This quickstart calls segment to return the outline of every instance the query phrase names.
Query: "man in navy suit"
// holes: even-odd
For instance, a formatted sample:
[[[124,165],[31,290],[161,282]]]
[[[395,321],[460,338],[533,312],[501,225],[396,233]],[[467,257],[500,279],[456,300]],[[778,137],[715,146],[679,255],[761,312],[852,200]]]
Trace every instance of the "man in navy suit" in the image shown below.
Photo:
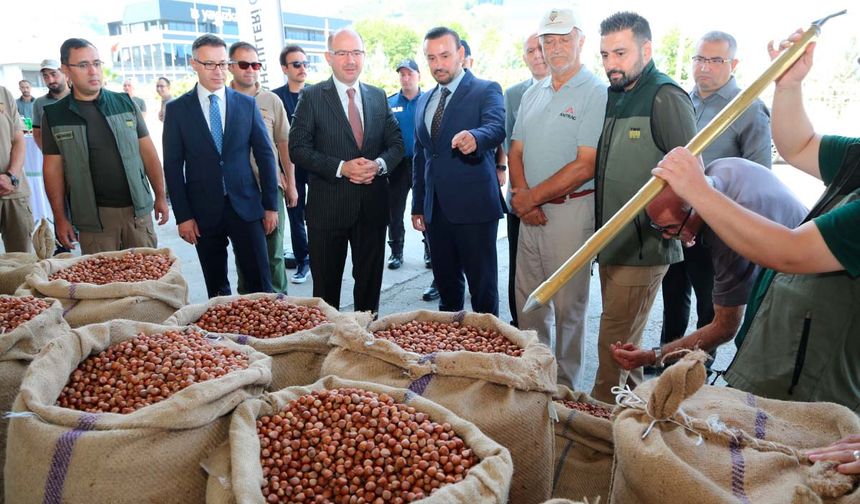
[[[310,263],[314,284],[313,294],[339,310],[341,285],[348,246],[352,251],[355,310],[378,312],[384,261],[385,237],[389,216],[388,175],[398,166],[404,151],[399,126],[388,105],[386,95],[382,89],[359,82],[365,55],[363,40],[354,30],[342,29],[330,35],[327,45],[326,61],[332,69],[332,78],[304,89],[299,99],[289,135],[290,156],[295,164],[303,167],[309,174],[307,217]]]
[[[424,52],[434,78],[438,84],[435,89],[422,95],[416,107],[415,155],[413,173],[413,226],[420,231],[428,230],[433,270],[440,296],[440,311],[458,311],[463,309],[465,290],[464,274],[468,282],[473,311],[498,315],[499,308],[496,239],[499,219],[503,216],[496,170],[495,151],[505,138],[505,115],[501,87],[497,83],[476,78],[471,72],[463,68],[464,52],[457,32],[445,27],[430,29],[424,39]]]
[[[278,220],[276,163],[263,119],[252,98],[225,87],[228,59],[225,41],[207,33],[197,38],[192,45],[192,67],[197,74],[199,82],[191,91],[167,104],[164,125],[163,146],[165,175],[181,239],[196,246],[209,297],[231,294],[227,271],[227,242],[231,240],[238,266],[247,282],[248,292],[272,292],[265,236],[276,228]],[[259,169],[259,187],[256,181],[250,162],[251,151]]]

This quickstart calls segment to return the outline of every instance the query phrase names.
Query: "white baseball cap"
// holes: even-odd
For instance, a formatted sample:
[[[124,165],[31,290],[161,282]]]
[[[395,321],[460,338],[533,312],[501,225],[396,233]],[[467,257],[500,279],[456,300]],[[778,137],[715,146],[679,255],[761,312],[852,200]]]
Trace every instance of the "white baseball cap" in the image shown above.
[[[577,27],[577,20],[571,9],[552,9],[546,13],[542,19],[538,28],[537,35],[540,36],[551,34],[561,35],[570,33],[573,29]]]

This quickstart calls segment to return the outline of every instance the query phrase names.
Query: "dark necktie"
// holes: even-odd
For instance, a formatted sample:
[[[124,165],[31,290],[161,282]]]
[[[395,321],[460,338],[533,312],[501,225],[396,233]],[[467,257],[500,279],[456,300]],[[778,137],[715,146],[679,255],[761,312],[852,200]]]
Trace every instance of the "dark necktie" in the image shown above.
[[[348,97],[348,120],[355,138],[356,143],[359,148],[362,148],[363,142],[363,126],[362,126],[360,114],[354,99],[355,93],[355,88],[349,88],[346,90]]]
[[[222,150],[223,136],[222,123],[220,114],[219,101],[218,95],[213,94],[209,94],[210,104],[209,112],[210,118],[210,130],[218,151],[220,155]]]
[[[431,138],[435,138],[438,134],[442,119],[446,102],[447,97],[451,93],[449,89],[442,87],[440,93],[441,94],[439,102],[431,122]]]

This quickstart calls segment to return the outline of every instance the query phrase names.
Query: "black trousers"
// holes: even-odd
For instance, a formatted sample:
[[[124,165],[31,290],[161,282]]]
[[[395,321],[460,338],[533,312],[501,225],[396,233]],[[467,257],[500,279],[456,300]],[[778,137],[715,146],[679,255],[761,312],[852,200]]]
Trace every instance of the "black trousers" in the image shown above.
[[[200,229],[201,235],[198,239],[196,249],[201,266],[209,298],[232,294],[228,277],[227,254],[228,239],[232,245],[237,265],[245,281],[248,293],[263,292],[273,292],[268,257],[267,242],[262,220],[251,222],[244,221],[235,211],[226,196],[220,225],[211,229]]]
[[[350,228],[330,229],[308,227],[310,266],[313,279],[313,296],[322,298],[336,309],[340,309],[341,286],[348,247],[352,250],[354,289],[354,310],[378,313],[384,263],[386,224],[376,222],[364,222],[360,220]]]
[[[307,180],[307,172],[299,167],[295,167],[295,179],[298,196],[297,206],[287,209],[288,218],[290,227],[290,235],[292,248],[296,261],[297,265],[308,264],[308,237],[305,222],[305,207]]]
[[[509,265],[508,296],[509,306],[512,318],[512,325],[518,328],[518,321],[517,317],[518,311],[518,307],[516,306],[515,295],[516,260],[520,221],[516,214],[512,213],[506,214],[507,222],[507,233],[509,249]]]
[[[488,313],[498,316],[499,305],[498,282],[498,266],[496,244],[498,220],[488,222],[471,224],[454,224],[449,221],[440,207],[438,200],[434,200],[432,220],[428,225],[428,235],[432,259],[432,268],[440,298],[439,311],[463,311],[465,297],[465,281],[468,281],[473,312]]]
[[[413,162],[411,157],[404,157],[388,179],[389,185],[389,208],[390,216],[388,228],[389,244],[392,255],[402,256],[405,236],[404,215],[407,197],[412,185],[412,168]]]
[[[671,265],[662,282],[663,310],[663,325],[661,335],[661,344],[665,344],[683,337],[688,327],[691,307],[691,291],[695,290],[697,302],[696,310],[698,318],[697,327],[701,328],[713,321],[714,315],[712,292],[714,285],[714,271],[709,250],[698,242],[693,247],[684,249],[684,261]]]

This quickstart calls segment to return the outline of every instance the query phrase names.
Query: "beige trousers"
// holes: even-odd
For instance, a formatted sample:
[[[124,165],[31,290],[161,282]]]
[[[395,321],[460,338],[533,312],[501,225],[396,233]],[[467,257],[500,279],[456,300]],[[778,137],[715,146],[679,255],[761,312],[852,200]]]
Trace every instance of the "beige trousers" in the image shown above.
[[[29,198],[12,198],[8,199],[0,199],[0,233],[6,253],[16,252],[33,253],[33,248],[31,238],[34,228],[34,219],[29,204]]]
[[[108,207],[98,207],[99,216],[103,228],[102,232],[79,232],[79,241],[82,254],[91,254],[100,252],[120,250],[139,247],[157,247],[157,238],[154,231],[153,219],[151,214],[135,217],[133,207],[112,208]]]

